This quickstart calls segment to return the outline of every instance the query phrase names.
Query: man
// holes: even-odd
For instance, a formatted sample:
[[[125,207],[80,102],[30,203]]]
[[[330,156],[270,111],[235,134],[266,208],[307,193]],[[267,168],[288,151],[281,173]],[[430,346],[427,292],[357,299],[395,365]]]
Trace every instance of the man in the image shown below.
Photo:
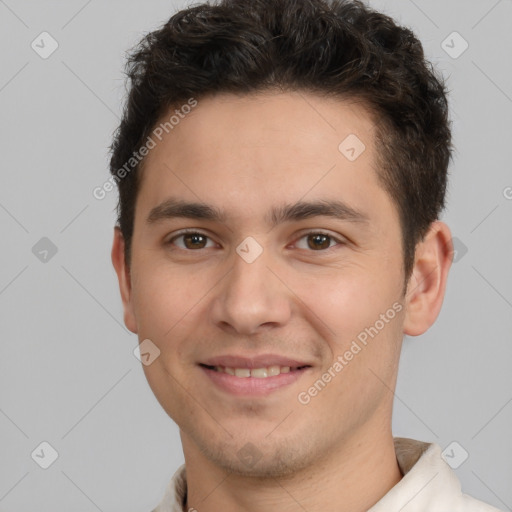
[[[119,224],[115,229],[112,258],[118,276],[126,326],[137,335],[151,364],[144,364],[145,375],[160,404],[179,427],[186,462],[174,476],[157,511],[248,512],[265,510],[325,512],[492,511],[497,509],[462,494],[456,475],[442,459],[439,445],[392,437],[391,416],[402,338],[422,334],[432,325],[440,311],[453,252],[449,227],[437,219],[443,208],[451,141],[444,84],[424,59],[422,46],[411,32],[359,2],[310,0],[227,0],[214,5],[204,4],[178,12],[161,29],[148,35],[129,59],[131,87],[124,116],[112,146],[111,173],[119,188]]]

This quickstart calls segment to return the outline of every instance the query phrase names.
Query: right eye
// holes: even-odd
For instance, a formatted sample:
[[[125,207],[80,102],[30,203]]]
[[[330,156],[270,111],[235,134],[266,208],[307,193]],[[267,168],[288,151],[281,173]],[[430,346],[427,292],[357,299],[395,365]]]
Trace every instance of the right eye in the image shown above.
[[[195,250],[207,248],[206,245],[209,237],[203,233],[193,230],[187,230],[179,233],[175,235],[170,239],[166,243],[166,245],[176,245],[180,249],[188,251],[191,250]],[[175,241],[181,239],[182,239],[183,245],[176,244]]]

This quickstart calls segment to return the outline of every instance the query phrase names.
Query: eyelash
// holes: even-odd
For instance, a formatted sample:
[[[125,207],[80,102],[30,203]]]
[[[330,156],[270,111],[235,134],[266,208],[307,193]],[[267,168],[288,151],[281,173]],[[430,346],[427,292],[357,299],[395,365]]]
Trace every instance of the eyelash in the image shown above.
[[[316,251],[310,249],[308,252],[330,253],[334,249],[338,246],[346,245],[346,242],[337,238],[330,234],[319,230],[312,230],[302,234],[297,240],[300,240],[310,235],[321,235],[326,236],[332,241],[337,242],[337,245],[330,247],[326,249],[320,249]],[[174,241],[188,234],[196,234],[204,237],[211,241],[211,239],[209,236],[202,232],[194,229],[187,229],[189,230],[184,230],[174,236],[166,242],[166,245],[173,245]],[[202,250],[200,249],[184,249],[179,247],[180,250],[190,252],[194,252]]]

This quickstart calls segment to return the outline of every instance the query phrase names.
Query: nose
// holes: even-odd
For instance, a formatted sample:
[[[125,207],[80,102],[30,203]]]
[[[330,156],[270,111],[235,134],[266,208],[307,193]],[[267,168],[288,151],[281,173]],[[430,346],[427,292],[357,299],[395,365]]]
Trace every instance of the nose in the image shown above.
[[[232,269],[224,277],[216,288],[217,292],[213,300],[212,311],[214,323],[224,330],[229,331],[233,334],[246,335],[254,334],[263,329],[281,327],[287,323],[291,315],[291,293],[278,276],[277,265],[273,265],[265,250],[255,261],[248,262],[237,253],[234,254]]]

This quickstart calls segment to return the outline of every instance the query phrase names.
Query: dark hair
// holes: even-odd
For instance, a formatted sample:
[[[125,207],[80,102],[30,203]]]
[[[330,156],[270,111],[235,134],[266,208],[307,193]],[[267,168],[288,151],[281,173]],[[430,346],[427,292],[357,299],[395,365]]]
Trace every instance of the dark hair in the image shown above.
[[[113,140],[110,170],[119,187],[118,222],[125,240],[125,257],[129,266],[136,200],[140,181],[141,165],[132,156],[144,143],[159,119],[172,108],[190,100],[221,92],[244,94],[274,89],[312,92],[327,96],[360,100],[373,115],[376,129],[377,166],[379,179],[398,209],[402,233],[404,270],[407,281],[413,266],[416,246],[444,208],[448,166],[452,149],[445,84],[425,58],[422,46],[410,29],[398,25],[389,17],[371,9],[358,0],[222,0],[214,4],[208,3],[192,6],[177,13],[159,29],[146,35],[129,57],[126,67],[130,88],[122,120]],[[118,172],[123,166],[130,171],[120,180]]]

